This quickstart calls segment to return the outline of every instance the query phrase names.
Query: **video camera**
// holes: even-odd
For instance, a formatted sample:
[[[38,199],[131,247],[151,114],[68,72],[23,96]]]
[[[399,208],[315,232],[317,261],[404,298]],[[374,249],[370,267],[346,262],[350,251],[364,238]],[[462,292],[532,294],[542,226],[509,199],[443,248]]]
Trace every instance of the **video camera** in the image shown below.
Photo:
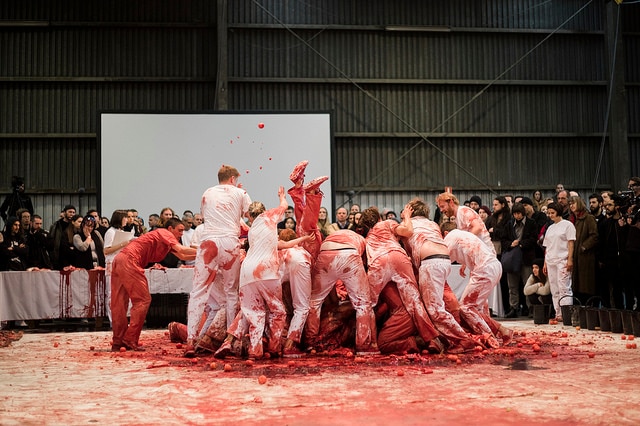
[[[625,219],[631,218],[631,224],[636,224],[640,218],[640,196],[636,196],[633,190],[626,191],[619,191],[618,195],[621,201],[619,209],[620,212]]]

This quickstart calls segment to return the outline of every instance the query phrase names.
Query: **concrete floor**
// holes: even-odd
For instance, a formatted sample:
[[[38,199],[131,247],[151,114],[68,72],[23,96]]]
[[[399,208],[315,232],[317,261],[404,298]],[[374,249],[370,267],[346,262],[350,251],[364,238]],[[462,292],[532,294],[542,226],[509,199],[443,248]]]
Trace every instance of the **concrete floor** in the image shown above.
[[[300,359],[260,361],[250,365],[244,360],[217,361],[211,356],[190,360],[181,357],[182,349],[170,342],[164,330],[144,330],[141,341],[147,348],[146,352],[111,353],[109,332],[72,332],[28,333],[7,347],[0,348],[0,425],[31,425],[132,424],[139,425],[244,424],[334,425],[338,424],[409,425],[489,424],[494,425],[582,424],[640,425],[640,381],[637,376],[640,363],[640,353],[627,336],[558,325],[534,325],[531,320],[508,321],[519,334],[508,348],[458,356],[434,355],[380,356],[361,358],[343,352]],[[266,377],[266,383],[260,384],[260,376]],[[232,371],[224,372],[225,363]]]

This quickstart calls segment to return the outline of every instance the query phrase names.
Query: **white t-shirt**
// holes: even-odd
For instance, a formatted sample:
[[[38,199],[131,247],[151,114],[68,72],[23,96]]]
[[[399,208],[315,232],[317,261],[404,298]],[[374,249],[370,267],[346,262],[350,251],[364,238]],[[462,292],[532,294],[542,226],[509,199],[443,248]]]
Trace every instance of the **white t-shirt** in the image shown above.
[[[229,184],[217,185],[206,190],[202,196],[201,205],[201,213],[204,217],[205,235],[214,235],[217,237],[233,237],[238,238],[240,234],[240,221],[244,213],[248,211],[251,200],[249,196],[245,190]]]
[[[205,230],[204,224],[199,224],[196,228],[191,237],[190,244],[191,247],[199,247],[200,244],[202,240],[202,236]]]
[[[457,229],[464,231],[470,231],[475,224],[478,223],[482,224],[483,231],[476,237],[480,238],[495,255],[495,249],[491,240],[491,236],[479,215],[479,214],[469,207],[463,205],[458,207],[456,217],[456,223]]]
[[[239,286],[242,287],[257,281],[280,279],[280,259],[278,253],[278,243],[277,224],[284,213],[286,207],[279,207],[265,211],[259,215],[253,222],[248,234],[249,246],[246,256],[242,263],[240,273]]]
[[[545,261],[553,263],[568,259],[568,241],[576,241],[576,233],[575,226],[569,221],[564,219],[557,223],[554,223],[548,227],[543,241],[543,245],[546,249],[545,256]]]
[[[475,270],[496,261],[496,255],[484,242],[475,235],[470,232],[453,229],[443,238],[449,250],[449,255],[452,262],[457,262],[463,265],[471,271]]]
[[[109,248],[113,246],[114,238],[118,230],[113,227],[109,227],[105,234],[104,239],[104,248]],[[108,255],[105,255],[105,263],[111,263],[115,257],[122,249],[122,247]],[[133,238],[135,234],[135,230],[131,229],[131,238]]]

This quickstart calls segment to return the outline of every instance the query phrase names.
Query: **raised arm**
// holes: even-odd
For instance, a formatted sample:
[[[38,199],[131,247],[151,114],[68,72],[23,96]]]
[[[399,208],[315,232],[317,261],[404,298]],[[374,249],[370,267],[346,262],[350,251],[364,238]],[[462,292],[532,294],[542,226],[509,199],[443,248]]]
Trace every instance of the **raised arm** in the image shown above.
[[[411,218],[413,211],[412,207],[407,204],[402,211],[400,215],[403,220],[400,225],[396,227],[395,232],[398,235],[402,237],[410,237],[413,233],[413,227],[412,223]]]

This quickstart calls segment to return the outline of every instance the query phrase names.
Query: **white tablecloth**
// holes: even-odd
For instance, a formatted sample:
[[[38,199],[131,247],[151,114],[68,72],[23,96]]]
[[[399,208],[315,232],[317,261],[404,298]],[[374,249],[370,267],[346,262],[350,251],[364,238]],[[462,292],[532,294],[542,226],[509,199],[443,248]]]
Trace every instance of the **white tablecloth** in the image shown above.
[[[61,273],[57,271],[13,272],[0,272],[0,320],[19,320],[65,318],[84,318],[105,316],[105,286],[104,271],[77,270],[70,273]]]
[[[61,273],[57,271],[9,272],[0,272],[0,320],[24,320],[66,318],[88,318],[106,316],[105,303],[105,282],[104,271],[89,271],[80,269],[70,273]],[[146,275],[149,283],[150,293],[190,293],[192,285],[193,268],[182,268],[180,269],[154,270],[146,270]]]
[[[17,272],[0,272],[0,320],[19,320],[65,318],[86,318],[106,315],[104,301],[105,290],[104,271],[95,271],[77,270],[69,274],[62,274],[57,271]],[[192,287],[193,267],[161,270],[151,269],[146,272],[151,294],[190,293]],[[468,283],[468,277],[462,278],[459,274],[460,265],[452,265],[452,270],[447,282],[459,299]],[[489,299],[489,307],[499,316],[504,315],[499,285],[495,287]]]

